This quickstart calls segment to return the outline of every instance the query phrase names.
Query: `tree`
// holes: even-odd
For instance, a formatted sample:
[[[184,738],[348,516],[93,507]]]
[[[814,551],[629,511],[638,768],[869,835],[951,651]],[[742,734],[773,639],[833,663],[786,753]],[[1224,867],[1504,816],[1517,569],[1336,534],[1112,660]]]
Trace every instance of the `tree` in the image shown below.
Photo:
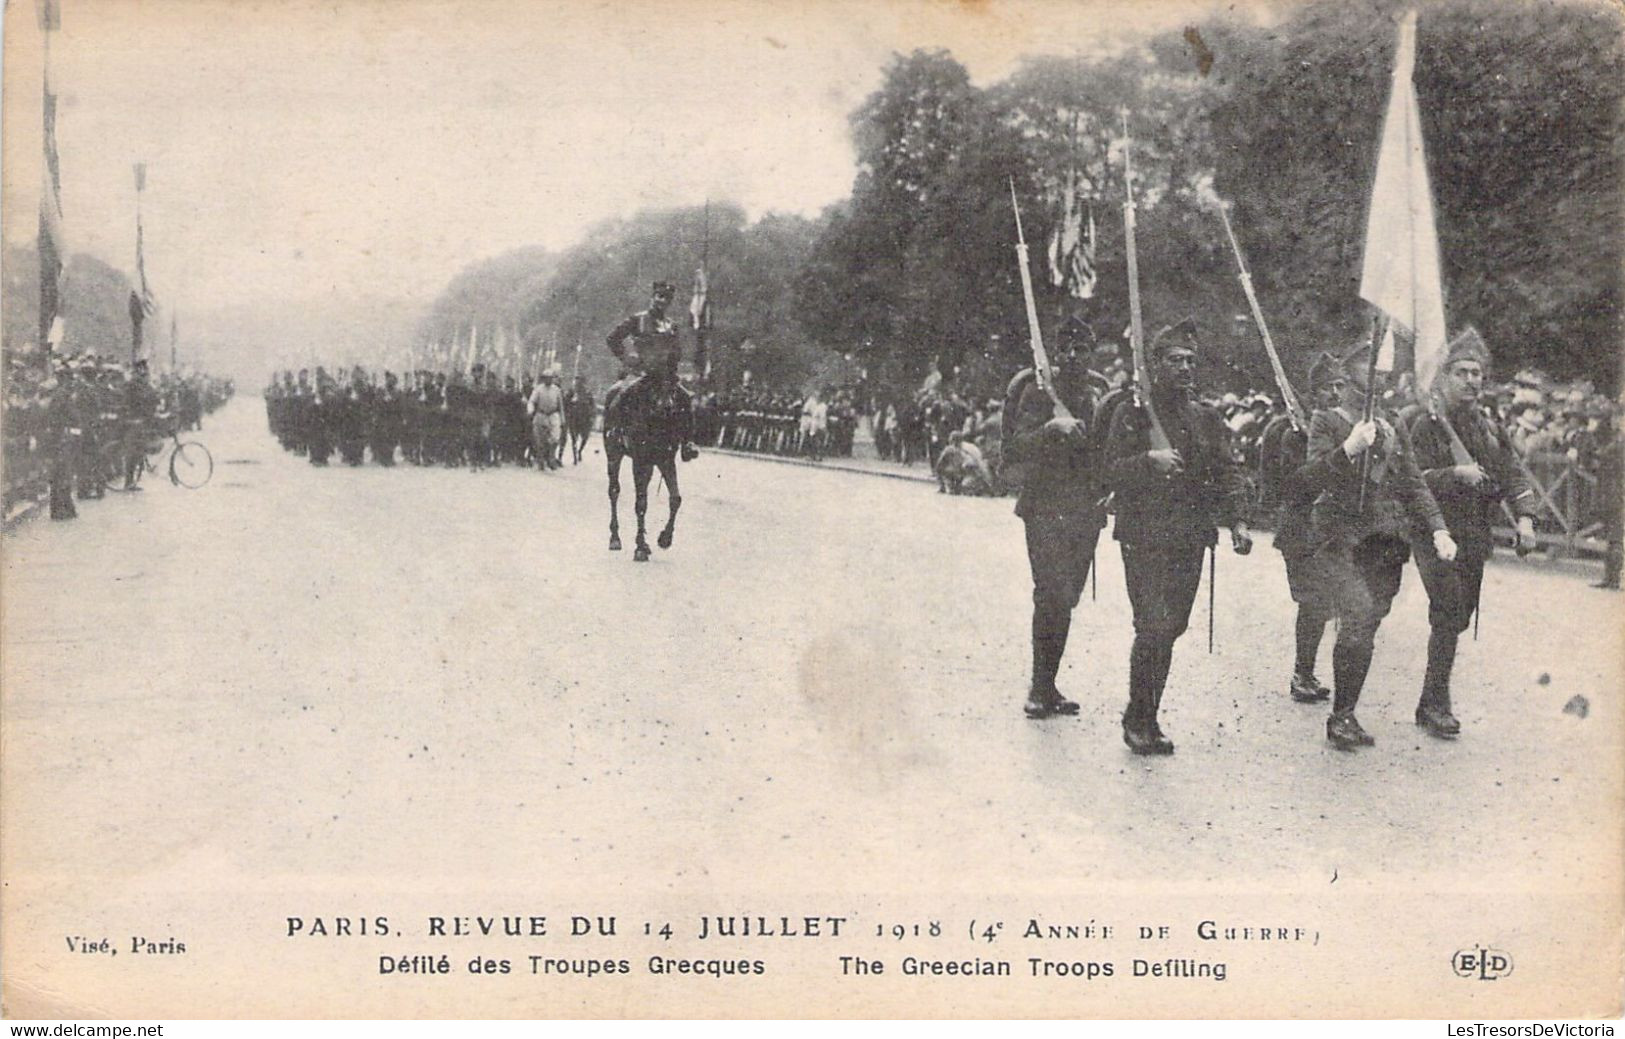
[[[1526,362],[1617,386],[1620,335],[1620,136],[1625,127],[1620,11],[1604,5],[1550,4],[1509,5],[1485,0],[1437,0],[1421,10],[1415,82],[1424,118],[1451,325],[1475,324],[1490,341],[1503,374]],[[1365,331],[1366,313],[1357,299],[1364,216],[1389,81],[1401,0],[1379,0],[1356,6],[1321,0],[1268,31],[1217,21],[1199,29],[1214,56],[1206,107],[1212,122],[1217,186],[1232,199],[1260,289],[1286,342],[1306,347],[1345,344]],[[1169,70],[1190,65],[1176,37],[1161,40],[1159,52]]]

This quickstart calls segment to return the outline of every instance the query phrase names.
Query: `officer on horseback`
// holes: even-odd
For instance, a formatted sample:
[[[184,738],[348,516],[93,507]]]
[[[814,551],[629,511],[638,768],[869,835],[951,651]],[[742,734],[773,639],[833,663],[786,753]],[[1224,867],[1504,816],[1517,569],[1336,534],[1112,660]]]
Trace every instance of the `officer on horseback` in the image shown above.
[[[677,327],[665,312],[675,296],[675,288],[666,281],[654,281],[648,310],[633,315],[615,327],[605,341],[611,351],[629,370],[605,395],[605,428],[619,428],[622,414],[634,401],[669,402],[663,409],[670,414],[681,443],[683,461],[692,461],[699,454],[692,440],[693,420],[692,395],[678,382],[678,368],[681,356]],[[634,349],[629,353],[626,348],[628,338]]]

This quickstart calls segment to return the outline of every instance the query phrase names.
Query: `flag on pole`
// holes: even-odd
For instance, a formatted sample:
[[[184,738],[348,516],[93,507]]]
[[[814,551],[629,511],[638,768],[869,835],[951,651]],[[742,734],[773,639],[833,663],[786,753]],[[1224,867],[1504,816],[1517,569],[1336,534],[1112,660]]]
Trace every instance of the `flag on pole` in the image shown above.
[[[137,232],[136,245],[136,260],[139,294],[143,316],[151,316],[157,307],[147,279],[144,263],[144,236],[140,197],[145,188],[146,178],[146,164],[142,162],[134,165],[135,182],[137,197],[136,228]]]
[[[1406,334],[1396,337],[1390,327],[1378,356],[1378,369],[1414,371],[1417,389],[1427,391],[1442,365],[1447,340],[1440,259],[1418,104],[1413,82],[1417,13],[1411,10],[1401,22],[1388,109],[1385,116],[1368,217],[1360,296],[1384,312]]]
[[[1062,191],[1061,215],[1049,239],[1048,254],[1052,285],[1077,299],[1090,299],[1094,295],[1096,283],[1095,251],[1096,237],[1092,206],[1080,200],[1077,170],[1069,169]]]
[[[62,231],[62,211],[60,193],[60,163],[56,140],[57,99],[51,88],[49,68],[49,34],[60,28],[60,14],[56,0],[42,0],[39,12],[40,28],[44,37],[44,65],[42,80],[43,171],[37,246],[40,278],[39,332],[42,351],[47,354],[59,346],[63,338],[60,291],[66,251]]]
[[[692,296],[689,308],[693,330],[700,331],[710,327],[710,314],[707,301],[708,291],[707,273],[703,265],[695,270]]]

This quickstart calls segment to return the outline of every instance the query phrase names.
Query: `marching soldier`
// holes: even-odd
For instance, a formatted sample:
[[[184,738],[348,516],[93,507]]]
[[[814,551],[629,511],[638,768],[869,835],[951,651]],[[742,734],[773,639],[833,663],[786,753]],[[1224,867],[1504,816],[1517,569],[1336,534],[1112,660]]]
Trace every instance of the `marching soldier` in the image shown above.
[[[1421,553],[1416,562],[1429,598],[1430,635],[1425,675],[1415,719],[1430,735],[1446,740],[1460,734],[1460,723],[1453,714],[1449,686],[1458,641],[1478,607],[1485,562],[1493,551],[1491,527],[1503,501],[1517,517],[1517,536],[1522,545],[1534,546],[1537,499],[1512,455],[1512,448],[1487,421],[1477,403],[1489,359],[1488,351],[1475,331],[1470,328],[1452,343],[1436,388],[1444,403],[1442,416],[1416,404],[1402,412],[1401,419],[1416,450],[1417,461],[1458,549],[1452,561]],[[1458,461],[1457,447],[1466,449],[1460,457],[1471,460]]]
[[[1204,555],[1216,545],[1216,525],[1229,526],[1235,553],[1249,553],[1252,541],[1243,515],[1248,502],[1245,483],[1230,448],[1229,430],[1216,410],[1193,400],[1197,355],[1194,323],[1188,319],[1157,334],[1152,343],[1150,403],[1170,442],[1169,449],[1153,449],[1149,416],[1139,402],[1122,404],[1114,415],[1106,446],[1110,483],[1116,502],[1115,538],[1120,544],[1136,633],[1131,650],[1129,702],[1123,717],[1124,741],[1136,755],[1168,755],[1175,747],[1160,729],[1158,714],[1176,640],[1185,630],[1200,581]]]
[[[693,404],[691,394],[679,383],[678,374],[681,352],[676,325],[665,314],[675,294],[674,286],[664,280],[652,283],[649,308],[626,319],[608,334],[605,342],[616,358],[636,372],[629,380],[624,378],[606,394],[606,426],[618,422],[620,413],[630,403],[648,398],[650,407],[663,396],[669,395],[681,440],[681,453],[684,461],[692,461],[699,454],[693,442]],[[629,354],[626,346],[630,339],[634,350]]]
[[[1072,612],[1081,598],[1105,519],[1097,460],[1089,452],[1086,434],[1094,409],[1094,396],[1079,352],[1083,336],[1071,323],[1062,330],[1052,362],[1055,393],[1072,417],[1060,415],[1048,391],[1041,387],[1032,367],[1016,374],[1006,394],[1011,425],[1003,442],[1006,463],[1025,467],[1025,475],[1014,511],[1023,520],[1033,584],[1031,681],[1024,712],[1032,720],[1079,713],[1079,705],[1058,691],[1056,679],[1069,636]]]
[[[323,366],[318,366],[315,373],[314,384],[305,412],[305,434],[310,464],[317,466],[327,466],[333,449],[331,421],[331,403],[336,394],[336,387]]]
[[[541,375],[541,381],[533,390],[527,402],[531,425],[533,448],[538,469],[545,472],[561,466],[555,450],[562,425],[563,396],[558,384],[560,369],[555,365],[547,368]]]
[[[1267,498],[1276,508],[1274,546],[1283,556],[1290,596],[1297,607],[1294,634],[1294,663],[1288,691],[1293,700],[1304,704],[1329,701],[1332,691],[1316,677],[1315,668],[1320,644],[1333,610],[1317,579],[1313,562],[1312,511],[1315,495],[1294,477],[1308,460],[1308,429],[1298,429],[1288,412],[1271,419],[1260,439],[1260,471]],[[1346,384],[1338,358],[1328,353],[1319,356],[1309,370],[1309,387],[1316,411],[1331,408],[1339,404]]]
[[[1360,725],[1354,714],[1370,667],[1376,633],[1400,586],[1404,564],[1414,551],[1421,560],[1431,554],[1448,563],[1457,550],[1437,504],[1420,471],[1409,436],[1379,411],[1369,420],[1362,419],[1370,345],[1362,345],[1343,359],[1343,399],[1338,407],[1317,412],[1310,425],[1309,461],[1299,473],[1305,493],[1317,496],[1311,515],[1314,575],[1339,621],[1333,656],[1333,709],[1326,728],[1327,741],[1345,751],[1376,742]]]
[[[387,467],[393,467],[397,443],[403,438],[404,399],[395,372],[386,371],[383,388],[374,390],[371,401],[370,444],[374,462]]]

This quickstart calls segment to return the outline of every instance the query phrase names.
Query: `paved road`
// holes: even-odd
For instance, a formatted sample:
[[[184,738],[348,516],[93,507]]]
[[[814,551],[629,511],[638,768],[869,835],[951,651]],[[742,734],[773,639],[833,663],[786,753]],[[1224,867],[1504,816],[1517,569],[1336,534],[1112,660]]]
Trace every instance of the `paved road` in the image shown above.
[[[1193,898],[1196,912],[1282,911],[1278,892],[1301,892],[1305,911],[1364,938],[1318,955],[1357,957],[1371,929],[1461,917],[1458,945],[1487,940],[1465,923],[1498,905],[1497,928],[1540,934],[1559,910],[1582,920],[1620,868],[1621,600],[1572,576],[1508,563],[1489,570],[1481,640],[1465,645],[1457,671],[1463,739],[1446,745],[1420,736],[1410,721],[1425,648],[1425,600],[1413,571],[1384,629],[1361,717],[1379,746],[1351,756],[1324,744],[1324,712],[1286,700],[1291,617],[1279,558],[1264,544],[1247,560],[1221,554],[1217,653],[1204,651],[1205,605],[1177,649],[1163,716],[1179,754],[1157,762],[1131,758],[1118,737],[1131,632],[1117,551],[1103,538],[1098,601],[1083,603],[1060,684],[1084,705],[1081,717],[1036,724],[1023,718],[1029,591],[1020,527],[1007,502],[942,497],[931,486],[708,454],[682,469],[684,506],[675,547],[644,566],[608,550],[601,455],[564,472],[313,468],[269,440],[258,399],[240,399],[209,423],[217,476],[200,492],[161,487],[87,506],[77,524],[30,523],[5,541],[5,796],[8,953],[50,975],[71,929],[191,928],[199,942],[241,924],[246,951],[217,954],[223,978],[243,978],[242,1007],[312,1007],[321,977],[263,992],[251,983],[285,915],[382,913],[449,890],[711,900],[712,911],[740,910],[741,892],[826,892],[844,906],[973,905],[990,894],[1082,902],[1084,916]],[[1601,913],[1584,943],[1523,968],[1530,982],[1589,969],[1593,950],[1618,947],[1617,918]],[[1431,990],[1398,960],[1389,983],[1425,1002]],[[93,990],[137,998],[139,978],[97,975]],[[1562,710],[1578,694],[1590,704],[1585,718]]]

